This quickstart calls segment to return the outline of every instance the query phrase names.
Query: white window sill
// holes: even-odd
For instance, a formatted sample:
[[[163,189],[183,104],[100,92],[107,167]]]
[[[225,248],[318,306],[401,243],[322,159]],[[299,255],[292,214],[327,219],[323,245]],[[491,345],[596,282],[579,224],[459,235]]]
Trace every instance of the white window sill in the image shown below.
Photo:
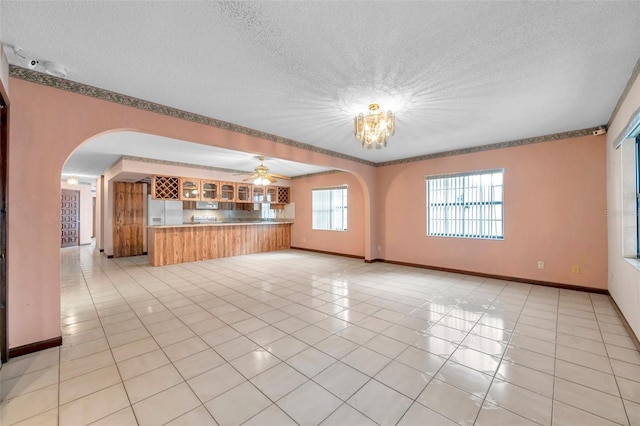
[[[640,271],[640,258],[624,258],[625,261],[635,268]]]

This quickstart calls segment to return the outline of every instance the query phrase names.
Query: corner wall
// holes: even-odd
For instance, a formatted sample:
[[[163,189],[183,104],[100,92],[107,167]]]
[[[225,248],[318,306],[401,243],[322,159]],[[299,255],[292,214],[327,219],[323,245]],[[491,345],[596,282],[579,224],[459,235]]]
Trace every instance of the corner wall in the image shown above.
[[[583,137],[432,159],[417,162],[381,167],[376,178],[378,198],[376,208],[381,216],[379,234],[382,238],[374,244],[383,247],[378,257],[388,260],[519,278],[603,289],[607,288],[607,253],[605,147],[605,136]],[[426,237],[426,192],[425,175],[504,168],[504,241],[435,237]],[[571,273],[572,265],[580,265],[580,274]],[[537,261],[545,261],[545,269],[537,269]]]
[[[608,128],[606,149],[607,155],[607,207],[609,212],[608,219],[608,266],[609,270],[608,281],[609,291],[615,301],[633,330],[636,336],[640,337],[640,259],[632,260],[623,258],[623,220],[625,215],[635,215],[636,211],[625,211],[623,203],[622,154],[630,152],[620,148],[614,149],[613,142],[618,139],[634,113],[640,106],[640,79],[637,78]]]
[[[291,199],[295,204],[295,220],[291,232],[291,247],[310,249],[342,254],[364,257],[364,196],[361,184],[352,174],[344,172],[325,174],[293,179],[291,183]],[[312,189],[316,188],[340,186],[341,185],[348,185],[348,206],[347,231],[328,231],[312,229]]]

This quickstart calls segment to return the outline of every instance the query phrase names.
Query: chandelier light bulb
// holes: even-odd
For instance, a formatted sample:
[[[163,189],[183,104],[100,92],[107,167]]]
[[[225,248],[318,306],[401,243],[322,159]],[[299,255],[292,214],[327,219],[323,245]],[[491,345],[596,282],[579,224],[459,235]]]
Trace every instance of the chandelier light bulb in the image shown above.
[[[371,149],[375,146],[376,150],[387,146],[388,137],[395,134],[395,117],[393,112],[381,110],[379,104],[370,104],[369,109],[366,114],[360,113],[354,119],[354,125],[355,135],[361,142],[363,148]]]

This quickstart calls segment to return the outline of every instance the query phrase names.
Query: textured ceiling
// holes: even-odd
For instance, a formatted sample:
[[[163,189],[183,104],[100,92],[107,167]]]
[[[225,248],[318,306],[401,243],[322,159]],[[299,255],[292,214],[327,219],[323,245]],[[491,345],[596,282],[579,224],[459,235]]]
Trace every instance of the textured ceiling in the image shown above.
[[[23,55],[64,64],[72,80],[189,111],[375,162],[386,161],[597,126],[607,123],[640,55],[640,1],[622,2],[354,2],[350,1],[252,2],[29,2],[4,0],[0,4],[2,42],[23,47]],[[363,151],[353,134],[352,117],[374,101],[397,113],[397,132],[384,150]],[[9,54],[10,63],[25,66],[25,59]]]

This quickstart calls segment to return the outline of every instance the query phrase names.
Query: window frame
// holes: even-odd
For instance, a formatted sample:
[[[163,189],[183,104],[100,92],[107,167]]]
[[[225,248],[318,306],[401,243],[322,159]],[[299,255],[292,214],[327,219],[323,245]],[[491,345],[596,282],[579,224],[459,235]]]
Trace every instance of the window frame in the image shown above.
[[[635,137],[635,146],[636,180],[636,240],[636,257],[640,259],[640,136]]]
[[[349,202],[348,200],[349,196],[348,185],[341,185],[337,186],[325,187],[311,189],[311,198],[312,196],[311,205],[311,229],[314,231],[323,231],[344,232],[348,232],[348,206]],[[329,228],[320,228],[316,227],[316,220],[315,216],[318,211],[314,205],[314,192],[319,191],[335,191],[337,190],[345,191],[343,193],[341,206],[337,207],[332,204],[329,208],[330,209],[329,218],[330,223]],[[337,208],[341,209],[340,213],[342,226],[341,228],[336,228],[332,222],[334,213]]]
[[[504,241],[504,204],[505,168],[497,168],[495,169],[489,169],[447,174],[429,175],[425,176],[426,190],[426,237],[458,238],[480,240]],[[470,203],[463,201],[454,203],[453,205],[458,205],[467,209],[472,206],[494,206],[499,205],[501,209],[500,214],[500,231],[498,236],[492,236],[486,233],[475,235],[467,234],[463,229],[463,233],[437,233],[431,230],[430,221],[430,216],[435,213],[431,209],[433,206],[430,201],[431,196],[430,182],[439,179],[451,179],[463,177],[490,175],[501,172],[502,177],[501,192],[499,201],[494,200],[492,194],[492,199],[488,201],[477,201]],[[483,223],[495,219],[471,219],[463,218],[461,223],[465,229],[468,224],[471,220],[479,220]],[[472,186],[464,186],[462,187],[453,189],[462,189],[463,192]],[[497,186],[492,183],[489,187],[491,192]],[[439,207],[446,206],[450,206],[453,204],[445,202]],[[450,221],[460,219],[447,219]]]

